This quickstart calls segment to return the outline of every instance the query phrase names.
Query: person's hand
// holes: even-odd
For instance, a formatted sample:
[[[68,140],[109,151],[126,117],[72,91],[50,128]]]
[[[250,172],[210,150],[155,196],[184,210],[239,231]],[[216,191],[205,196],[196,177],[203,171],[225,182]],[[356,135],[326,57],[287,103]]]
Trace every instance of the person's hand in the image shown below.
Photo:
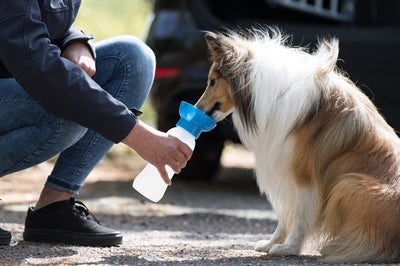
[[[176,173],[180,173],[181,169],[185,167],[192,154],[192,150],[184,143],[177,138],[166,133],[161,132],[153,128],[138,120],[136,124],[129,134],[122,142],[132,148],[144,159],[155,166],[158,170],[162,178],[167,185],[171,185],[171,181],[168,176],[165,166],[168,165]]]
[[[67,46],[62,53],[61,56],[67,59],[68,59],[74,63],[87,73],[91,78],[95,73],[96,72],[95,61],[89,47],[83,43],[81,42],[73,42]]]

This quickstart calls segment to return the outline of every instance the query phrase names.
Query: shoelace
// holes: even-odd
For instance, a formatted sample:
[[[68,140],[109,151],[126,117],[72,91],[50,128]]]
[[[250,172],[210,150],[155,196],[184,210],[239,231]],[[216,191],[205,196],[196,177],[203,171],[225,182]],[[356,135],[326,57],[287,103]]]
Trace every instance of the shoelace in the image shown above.
[[[88,208],[84,203],[80,201],[74,200],[74,205],[73,209],[80,214],[85,216],[90,219],[91,218],[100,225],[100,223],[95,216],[91,213],[90,212]]]

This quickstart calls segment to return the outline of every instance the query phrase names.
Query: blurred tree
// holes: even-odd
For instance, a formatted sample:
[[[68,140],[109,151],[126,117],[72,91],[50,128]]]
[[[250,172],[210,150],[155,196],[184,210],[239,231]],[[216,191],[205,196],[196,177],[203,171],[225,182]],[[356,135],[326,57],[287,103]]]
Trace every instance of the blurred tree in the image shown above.
[[[147,31],[147,20],[148,16],[151,11],[152,5],[149,0],[83,0],[81,6],[75,25],[81,28],[87,33],[91,33],[95,35],[95,40],[100,40],[117,35],[130,34],[144,39]]]

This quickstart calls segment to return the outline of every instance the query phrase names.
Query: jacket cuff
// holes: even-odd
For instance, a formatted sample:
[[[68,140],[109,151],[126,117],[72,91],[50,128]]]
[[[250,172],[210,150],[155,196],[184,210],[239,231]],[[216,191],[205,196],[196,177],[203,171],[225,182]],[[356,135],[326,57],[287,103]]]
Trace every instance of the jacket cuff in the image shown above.
[[[87,34],[85,33],[81,30],[75,27],[71,27],[64,39],[62,40],[60,48],[63,52],[65,48],[73,42],[79,41],[87,45],[90,50],[92,54],[93,58],[96,58],[96,54],[94,45],[92,41],[95,37],[91,34]]]
[[[143,112],[142,111],[135,108],[130,108],[132,109],[128,109],[137,117],[143,114]]]

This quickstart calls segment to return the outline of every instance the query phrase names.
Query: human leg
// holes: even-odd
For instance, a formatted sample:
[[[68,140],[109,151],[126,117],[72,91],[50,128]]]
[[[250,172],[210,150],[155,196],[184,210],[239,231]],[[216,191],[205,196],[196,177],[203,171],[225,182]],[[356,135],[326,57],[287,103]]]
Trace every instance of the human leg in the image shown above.
[[[72,122],[58,118],[48,113],[19,86],[15,79],[10,78],[6,79],[0,79],[0,115],[1,119],[0,128],[0,177],[17,171],[31,167],[49,159],[79,140],[85,133],[86,129]],[[6,245],[10,243],[11,238],[11,234],[4,230],[0,229],[0,245]]]
[[[154,76],[155,62],[154,54],[143,42],[136,38],[131,36],[122,36],[99,42],[96,46],[97,59],[96,60],[96,73],[93,78],[99,85],[116,99],[122,102],[129,108],[140,109],[147,97],[151,87]],[[75,144],[61,153],[51,174],[46,182],[45,186],[78,194],[81,187],[87,176],[103,157],[112,146],[112,142],[106,139],[97,133],[89,129],[85,135]]]
[[[0,79],[0,115],[2,118],[0,125],[0,177],[38,164],[49,159],[76,142],[84,135],[86,129],[80,126],[75,123],[58,118],[48,113],[21,88],[15,80],[16,79]]]
[[[41,211],[45,210],[53,204],[60,204],[68,213],[70,209],[75,210],[75,200],[66,200],[69,194],[78,194],[83,182],[91,171],[111,147],[113,143],[95,132],[89,129],[79,141],[61,153],[52,172],[48,178],[35,209],[28,212],[24,235],[25,240],[41,242],[49,242],[53,238],[65,243],[72,243],[70,237],[72,229],[67,226],[49,228],[45,221],[47,218],[39,219]],[[93,78],[99,85],[116,99],[122,102],[129,108],[140,109],[148,95],[154,77],[155,61],[153,52],[141,41],[135,37],[123,36],[100,42],[96,46],[96,73]],[[122,237],[118,232],[112,231],[104,227],[99,227],[89,219],[89,224],[93,234],[82,238],[74,235],[73,244],[82,244],[99,245],[117,245],[122,241]],[[89,212],[80,212],[82,226],[86,228]],[[64,199],[54,203],[52,193],[56,195],[63,195]],[[70,219],[77,219],[75,216]]]

